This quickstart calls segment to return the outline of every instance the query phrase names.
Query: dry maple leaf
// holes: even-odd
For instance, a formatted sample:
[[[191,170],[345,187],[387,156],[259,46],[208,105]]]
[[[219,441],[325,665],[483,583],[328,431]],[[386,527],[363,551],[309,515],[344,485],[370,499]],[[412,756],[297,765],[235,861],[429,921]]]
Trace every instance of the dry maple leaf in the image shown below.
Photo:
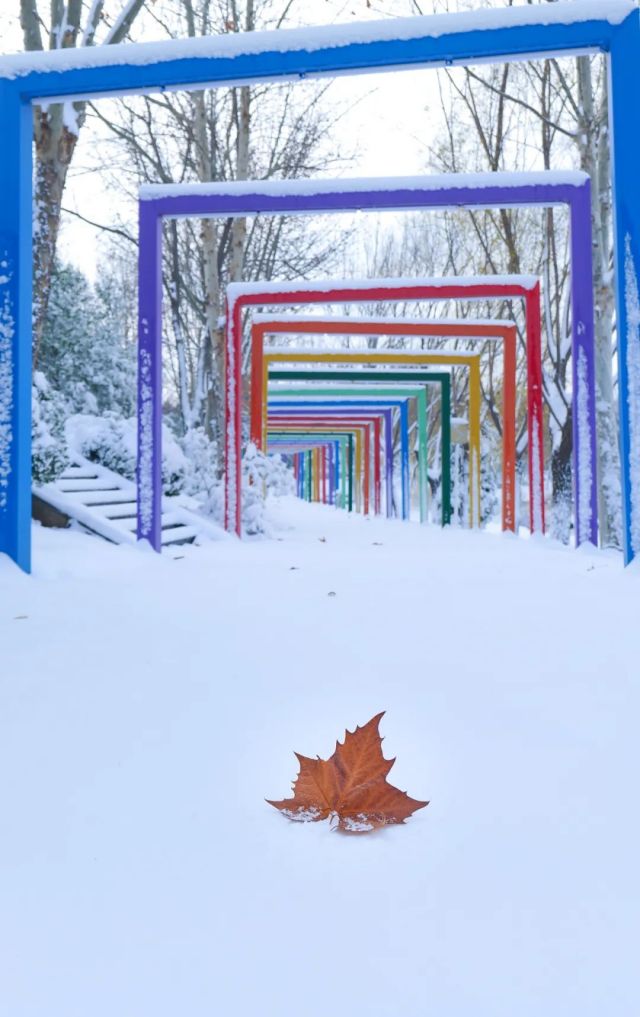
[[[362,727],[357,727],[353,733],[346,731],[344,743],[336,742],[336,748],[329,760],[315,759],[295,753],[300,765],[300,771],[293,785],[294,797],[280,801],[267,801],[290,819],[307,822],[336,818],[338,830],[353,833],[364,833],[385,825],[402,823],[417,810],[426,806],[428,802],[415,800],[389,783],[386,778],[396,759],[385,759],[382,752],[382,740],[378,728],[384,712],[380,712]]]

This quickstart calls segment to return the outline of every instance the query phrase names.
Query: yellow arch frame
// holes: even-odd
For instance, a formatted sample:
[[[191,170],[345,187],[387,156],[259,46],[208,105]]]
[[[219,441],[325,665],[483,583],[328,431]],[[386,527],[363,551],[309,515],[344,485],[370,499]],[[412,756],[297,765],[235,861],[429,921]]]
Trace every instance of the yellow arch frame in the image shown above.
[[[470,458],[469,481],[469,521],[472,528],[480,526],[480,420],[481,400],[480,353],[436,352],[365,352],[278,350],[264,349],[263,392],[262,396],[263,414],[263,433],[267,434],[266,427],[269,363],[273,362],[288,363],[333,363],[342,365],[391,364],[409,367],[422,365],[447,366],[461,366],[469,369],[469,446]]]

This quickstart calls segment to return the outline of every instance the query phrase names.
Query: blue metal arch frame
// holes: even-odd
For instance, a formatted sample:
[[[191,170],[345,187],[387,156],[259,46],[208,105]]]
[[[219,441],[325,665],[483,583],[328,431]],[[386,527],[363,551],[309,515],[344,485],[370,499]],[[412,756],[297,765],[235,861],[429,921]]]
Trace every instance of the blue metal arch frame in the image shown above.
[[[200,40],[176,40],[159,47],[155,44],[16,56],[0,59],[0,136],[4,140],[0,164],[0,467],[0,552],[6,552],[24,571],[30,571],[31,431],[31,103],[39,99],[74,98],[285,79],[353,74],[368,71],[510,60],[599,50],[608,53],[612,136],[621,449],[623,466],[624,561],[629,562],[640,550],[640,189],[637,184],[640,161],[640,105],[637,101],[640,16],[633,0],[610,0],[607,19],[602,17],[602,3],[582,2],[505,9],[498,12],[479,12],[368,23],[360,27],[352,25]]]

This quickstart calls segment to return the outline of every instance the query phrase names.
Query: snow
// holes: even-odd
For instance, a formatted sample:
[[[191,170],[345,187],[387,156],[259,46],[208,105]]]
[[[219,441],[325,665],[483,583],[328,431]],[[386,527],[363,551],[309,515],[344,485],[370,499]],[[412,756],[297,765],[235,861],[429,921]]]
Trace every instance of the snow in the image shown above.
[[[103,0],[91,0],[90,8],[86,16],[85,25],[81,39],[81,46],[91,45],[94,36],[97,23],[100,10],[103,4]]]
[[[0,262],[0,511],[7,506],[10,473],[12,469],[11,458],[13,435],[13,426],[12,422],[14,381],[13,374],[13,345],[15,328],[9,286],[11,275],[6,255]]]
[[[28,578],[0,557],[0,638],[4,654],[0,692],[0,766],[4,775],[0,813],[0,944],[3,1012],[12,1017],[211,1017],[327,1017],[470,1017],[635,1017],[640,1010],[636,948],[640,927],[636,796],[640,571],[613,552],[571,551],[549,542],[351,517],[342,512],[285,500],[271,508],[278,539],[214,543],[172,559],[129,547],[117,548],[76,532],[34,530],[35,573]],[[263,800],[286,797],[298,768],[292,751],[329,756],[337,739],[383,709],[384,754],[398,759],[390,776],[398,787],[432,803],[403,826],[352,838],[331,831],[328,823],[290,823]]]
[[[378,362],[380,357],[387,357],[392,354],[395,363],[402,367],[405,362],[410,365],[422,366],[417,359],[422,355],[427,356],[440,353],[453,363],[460,363],[468,365],[470,360],[480,360],[481,354],[468,351],[463,352],[450,350],[436,351],[370,350],[362,350],[352,351],[343,347],[331,349],[327,348],[313,349],[306,347],[282,347],[269,346],[264,351],[265,359],[272,360],[277,357],[282,361],[287,357],[291,355],[295,356],[314,357],[318,355],[329,358],[333,356],[341,358],[342,363],[366,364],[369,356],[372,362]]]
[[[72,102],[65,102],[63,105],[63,123],[69,133],[77,137],[80,129],[78,114]]]
[[[286,312],[278,313],[256,312],[252,317],[252,324],[300,323],[330,320],[331,325],[339,324],[349,326],[354,324],[381,325],[389,325],[395,327],[399,324],[418,325],[429,325],[458,326],[462,324],[469,326],[478,325],[484,327],[495,326],[501,329],[508,327],[515,328],[517,323],[508,319],[470,318],[458,319],[438,318],[414,318],[403,316],[400,320],[392,317],[355,315],[349,316],[332,315],[328,320],[326,315],[301,315]]]
[[[353,44],[440,37],[458,32],[483,31],[530,25],[576,24],[595,20],[614,25],[620,24],[636,7],[634,0],[574,0],[547,5],[484,9],[425,17],[389,18],[384,20],[245,33],[230,33],[225,35],[151,43],[111,45],[11,55],[0,58],[0,78],[16,78],[34,72],[60,72],[76,68],[120,66],[139,66],[193,58],[234,58],[252,54],[301,51],[306,52],[345,47]]]
[[[628,392],[629,440],[628,462],[626,466],[630,480],[630,543],[634,554],[640,554],[640,294],[638,288],[638,282],[631,245],[631,239],[628,234],[625,239],[625,298],[627,322],[627,342],[626,359]]]
[[[436,174],[413,176],[324,179],[268,180],[167,184],[149,184],[141,186],[138,193],[140,201],[150,201],[175,197],[197,196],[236,197],[247,195],[256,195],[278,197],[332,194],[354,194],[371,191],[382,192],[403,190],[416,191],[438,191],[456,188],[471,188],[482,189],[500,187],[507,189],[559,185],[583,187],[589,179],[588,174],[581,171],[556,170],[532,172],[489,172],[454,174]]]
[[[393,362],[393,375],[403,373],[407,380],[415,379],[414,367],[418,366],[428,372],[428,365],[417,365],[414,358],[411,366],[406,371],[402,363]],[[303,362],[296,362],[294,373],[296,377],[300,374],[305,374],[304,380],[317,381],[317,367],[306,369]],[[335,371],[340,373],[344,370],[351,370],[351,365],[344,363],[321,362],[320,366],[323,372]],[[353,376],[357,378],[357,373],[360,369],[364,369],[365,361],[353,363]],[[445,365],[437,365],[437,373],[451,373],[450,369]],[[289,373],[285,363],[281,361],[276,364],[278,371],[282,370]],[[270,378],[269,385],[280,385],[284,379],[276,379]],[[329,352],[322,349],[312,350],[308,348],[302,351],[306,353],[317,352]],[[402,351],[385,351],[375,350],[371,353],[390,352],[397,353]],[[265,351],[265,355],[272,353],[272,348],[268,347]],[[472,353],[463,354],[467,360]],[[340,349],[341,354],[349,351]],[[381,381],[385,379],[381,371]]]
[[[465,287],[478,286],[514,286],[527,290],[533,290],[539,281],[537,276],[524,274],[478,276],[401,277],[385,278],[318,279],[303,281],[285,280],[229,283],[227,287],[227,296],[229,308],[242,296],[261,295],[302,294],[310,292],[324,292],[329,293],[335,290],[346,289],[350,291],[357,289],[394,289],[410,287],[434,287],[441,288],[451,286]],[[467,299],[480,299],[471,296]]]

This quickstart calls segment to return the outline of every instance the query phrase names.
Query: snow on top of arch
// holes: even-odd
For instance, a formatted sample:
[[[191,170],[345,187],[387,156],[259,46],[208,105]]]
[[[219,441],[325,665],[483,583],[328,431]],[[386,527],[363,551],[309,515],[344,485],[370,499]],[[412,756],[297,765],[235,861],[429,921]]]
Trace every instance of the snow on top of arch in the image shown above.
[[[339,357],[347,361],[362,362],[375,361],[379,357],[387,357],[392,356],[400,362],[415,363],[417,358],[422,354],[429,356],[442,352],[451,362],[458,362],[467,363],[470,359],[478,361],[481,357],[481,352],[463,351],[415,351],[393,350],[349,350],[342,347],[336,348],[315,348],[288,346],[290,347],[270,347],[264,350],[265,359],[282,358],[292,355],[329,357]]]
[[[268,384],[270,389],[277,391],[276,386],[288,385],[292,383],[312,381],[319,384],[325,384],[329,379],[325,378],[319,379],[317,373],[319,366],[323,374],[335,372],[336,378],[330,380],[342,382],[344,371],[348,368],[350,384],[352,375],[356,379],[359,371],[365,371],[367,364],[363,361],[356,361],[352,364],[327,361],[320,364],[297,362],[294,368],[287,368],[283,361],[278,361],[276,370],[280,376],[276,378],[271,373],[272,363],[267,359],[270,369]],[[416,380],[416,373],[451,374],[453,369],[445,364],[417,364],[412,360],[413,366],[400,363],[391,365],[393,369],[394,381],[385,376],[385,372],[380,371],[380,380],[387,386],[398,384],[404,385],[407,381],[413,384],[421,384],[421,379]],[[302,352],[307,353],[314,352],[331,353],[331,350],[312,350],[305,348]],[[368,380],[358,379],[359,384],[373,385],[378,383]],[[373,350],[380,353],[389,352],[396,354],[404,351],[390,350]],[[465,356],[480,357],[480,354],[469,353]],[[350,352],[346,350],[340,350],[341,353]]]
[[[289,324],[321,322],[348,326],[352,324],[404,326],[402,325],[419,326],[425,325],[434,326],[468,326],[497,327],[502,328],[506,327],[515,328],[517,323],[509,319],[466,318],[462,319],[434,318],[430,319],[406,317],[398,318],[379,316],[366,316],[360,315],[327,317],[319,315],[300,315],[292,313],[268,313],[260,312],[254,314],[252,320],[253,324],[262,324],[266,325],[284,323]]]
[[[613,25],[621,23],[636,7],[634,0],[561,0],[554,4],[483,9],[434,15],[277,30],[241,33],[157,42],[63,49],[11,55],[0,58],[0,78],[15,78],[34,72],[59,72],[80,68],[132,65],[139,66],[189,58],[231,58],[269,52],[308,51],[347,46],[352,44],[439,37],[460,32],[489,30],[512,27],[579,23],[589,21],[603,21]]]
[[[527,172],[489,172],[450,174],[437,174],[391,177],[360,177],[332,179],[316,178],[285,180],[260,180],[171,184],[150,184],[139,187],[139,198],[143,201],[187,197],[238,197],[253,195],[273,197],[288,196],[304,196],[339,193],[380,192],[403,190],[411,191],[428,190],[438,191],[456,188],[512,188],[560,185],[582,187],[589,178],[585,172],[576,170],[550,170]]]
[[[265,296],[265,303],[269,303],[268,297],[273,295],[278,296],[282,294],[329,293],[342,290],[360,290],[393,289],[414,287],[433,288],[487,286],[516,286],[528,290],[533,289],[539,281],[536,275],[514,274],[506,275],[419,277],[325,279],[301,281],[283,280],[277,281],[235,282],[227,285],[227,294],[230,305],[241,297],[254,295]],[[366,302],[366,296],[361,298],[357,298],[352,302]]]

